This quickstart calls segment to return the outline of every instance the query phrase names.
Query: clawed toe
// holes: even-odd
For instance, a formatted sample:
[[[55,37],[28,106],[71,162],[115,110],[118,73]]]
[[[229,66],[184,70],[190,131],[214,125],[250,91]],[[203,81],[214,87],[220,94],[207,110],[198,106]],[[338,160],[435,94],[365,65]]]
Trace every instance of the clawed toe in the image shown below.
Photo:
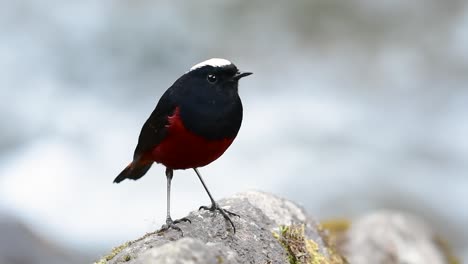
[[[205,206],[201,206],[200,205],[199,210],[203,210],[201,209],[206,210],[212,211],[216,210],[211,207]]]
[[[211,207],[206,206],[202,206],[198,209],[200,210],[205,209],[203,210],[208,210],[212,212],[215,211],[219,211],[223,216],[231,225],[233,229],[233,232],[236,233],[236,229],[232,221],[229,216],[236,216],[240,218],[240,217],[238,214],[234,213],[222,208],[216,203],[215,203],[210,206]]]
[[[172,223],[168,223],[164,224],[158,232],[159,233],[165,232],[166,231],[170,229],[173,229],[178,231],[181,232],[181,233],[183,237],[183,232],[180,227],[176,226],[174,222],[170,222]]]
[[[191,224],[192,223],[190,219],[183,217],[185,218],[178,219],[172,222],[175,224],[177,224],[183,222],[187,222]]]
[[[223,209],[228,215],[232,216],[236,216],[236,217],[240,218],[240,215],[237,214],[232,212],[225,209]]]
[[[191,223],[191,220],[187,218],[184,218],[178,219],[174,221],[173,220],[169,218],[170,219],[166,219],[166,224],[163,225],[159,231],[158,229],[158,233],[161,233],[166,231],[170,229],[173,229],[178,231],[181,232],[181,235],[184,236],[184,234],[181,228],[176,225],[177,224],[183,222],[187,222]]]

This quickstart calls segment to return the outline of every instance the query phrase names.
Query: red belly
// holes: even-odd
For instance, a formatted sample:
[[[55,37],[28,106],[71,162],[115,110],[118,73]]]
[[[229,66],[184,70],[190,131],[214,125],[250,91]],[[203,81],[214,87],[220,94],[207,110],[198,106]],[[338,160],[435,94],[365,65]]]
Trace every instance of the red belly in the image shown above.
[[[185,169],[205,166],[220,157],[232,143],[235,138],[228,138],[214,141],[205,139],[187,130],[183,124],[179,114],[179,108],[176,108],[174,114],[168,118],[169,122],[167,136],[158,146],[151,151],[150,158],[155,161],[162,164],[171,169]]]

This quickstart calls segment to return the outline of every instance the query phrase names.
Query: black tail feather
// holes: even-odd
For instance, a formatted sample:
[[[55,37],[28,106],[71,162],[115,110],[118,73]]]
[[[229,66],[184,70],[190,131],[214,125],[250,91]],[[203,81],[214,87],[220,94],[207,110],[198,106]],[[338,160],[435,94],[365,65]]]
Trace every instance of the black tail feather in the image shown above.
[[[128,165],[114,180],[114,183],[119,183],[124,180],[127,179],[137,180],[138,179],[145,175],[147,171],[151,168],[153,162],[136,162],[134,161]]]

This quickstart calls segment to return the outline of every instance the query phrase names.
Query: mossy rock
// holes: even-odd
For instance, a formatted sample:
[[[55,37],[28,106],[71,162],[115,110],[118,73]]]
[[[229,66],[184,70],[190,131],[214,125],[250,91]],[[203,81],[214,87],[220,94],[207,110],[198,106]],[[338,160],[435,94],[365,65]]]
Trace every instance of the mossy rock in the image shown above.
[[[93,263],[95,264],[105,264],[109,261],[111,260],[120,253],[132,243],[133,242],[127,242],[119,246],[113,248],[110,253],[104,256],[100,259],[97,261]],[[125,261],[129,261],[131,257],[128,254],[124,256]]]
[[[288,254],[288,259],[290,264],[343,264],[348,263],[336,250],[333,245],[329,244],[329,240],[326,240],[326,251],[321,250],[318,244],[313,240],[306,237],[304,224],[299,225],[281,226],[278,233],[274,233],[275,238],[279,241]]]
[[[347,263],[331,245],[327,234],[314,219],[308,216],[304,209],[290,201],[269,194],[258,192],[246,192],[224,200],[219,201],[220,205],[242,216],[232,218],[237,230],[235,234],[223,217],[207,211],[194,211],[187,216],[192,223],[180,223],[179,227],[183,230],[183,234],[179,231],[171,229],[163,232],[155,232],[147,234],[141,238],[124,244],[113,249],[111,253],[100,259],[96,264],[140,264],[161,263],[232,264],[257,263],[266,264],[295,263],[330,264]]]

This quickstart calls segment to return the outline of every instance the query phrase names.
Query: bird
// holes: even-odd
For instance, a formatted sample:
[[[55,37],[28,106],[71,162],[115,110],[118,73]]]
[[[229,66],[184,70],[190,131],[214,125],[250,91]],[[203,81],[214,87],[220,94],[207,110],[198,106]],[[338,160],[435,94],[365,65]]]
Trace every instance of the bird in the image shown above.
[[[230,216],[240,216],[220,207],[211,194],[200,173],[199,168],[207,165],[219,158],[228,148],[232,144],[240,129],[243,117],[243,107],[238,91],[238,83],[241,78],[251,75],[251,72],[241,72],[231,61],[220,58],[212,58],[194,65],[168,88],[159,100],[155,108],[142,127],[131,163],[114,179],[114,183],[119,183],[126,179],[137,180],[144,176],[155,162],[166,167],[165,173],[167,185],[167,211],[165,224],[161,227],[160,231],[175,229],[183,233],[177,224],[181,222],[192,222],[187,218],[173,220],[170,214],[171,182],[175,170],[193,169],[208,195],[212,206],[201,206],[198,210],[208,210],[212,212],[219,212],[230,224],[234,234],[237,230]]]

